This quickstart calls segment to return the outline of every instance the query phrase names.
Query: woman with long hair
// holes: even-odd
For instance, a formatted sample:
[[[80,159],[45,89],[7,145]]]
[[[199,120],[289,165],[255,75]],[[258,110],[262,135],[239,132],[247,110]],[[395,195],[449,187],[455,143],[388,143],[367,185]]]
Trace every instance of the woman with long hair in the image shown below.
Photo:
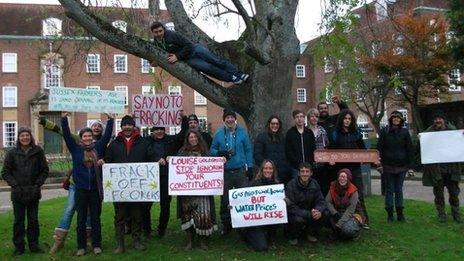
[[[186,231],[187,241],[185,249],[190,251],[193,247],[194,235],[197,234],[200,239],[200,247],[203,249],[208,249],[207,240],[217,228],[215,218],[214,196],[177,196],[178,201],[177,204],[178,210],[177,214],[181,221],[181,226],[182,230]],[[178,156],[201,157],[208,156],[208,148],[200,133],[194,130],[189,130],[186,134],[184,144],[178,152]]]
[[[276,115],[271,115],[267,121],[266,130],[257,136],[254,145],[254,159],[257,166],[261,165],[265,159],[271,160],[275,163],[278,176],[279,180],[286,184],[290,180],[291,176],[291,169],[289,164],[286,158],[285,151],[285,138],[282,132],[282,122],[280,118]]]

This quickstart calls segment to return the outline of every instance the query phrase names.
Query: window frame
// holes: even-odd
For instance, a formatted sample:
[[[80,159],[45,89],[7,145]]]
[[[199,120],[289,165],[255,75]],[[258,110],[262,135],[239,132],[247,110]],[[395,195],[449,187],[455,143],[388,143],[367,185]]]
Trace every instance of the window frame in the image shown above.
[[[120,85],[116,85],[118,86],[114,86],[114,91],[124,92],[125,94],[125,106],[128,106],[129,104],[128,90],[128,86]],[[122,90],[118,90],[116,89],[120,88],[123,87],[124,91]]]
[[[2,89],[2,107],[7,108],[16,108],[18,104],[18,87],[16,86],[3,86]],[[13,105],[9,105],[7,104],[5,99],[6,97],[5,93],[7,88],[12,88],[10,89],[14,90],[14,103]]]
[[[42,20],[42,36],[48,37],[52,36],[51,37],[61,36],[62,34],[62,22],[64,22],[60,19],[55,17],[49,17],[49,18]],[[53,25],[53,28],[50,27]]]
[[[114,54],[114,73],[128,73],[128,58],[127,54]],[[119,69],[118,71],[117,60],[118,62],[118,57],[124,57],[124,70],[120,71]]]
[[[461,82],[461,72],[459,68],[455,68],[451,70],[450,71],[448,75],[449,91],[452,92],[461,92],[461,85],[457,84],[460,82]],[[452,73],[456,71],[458,72],[456,73],[457,77],[452,77],[456,79],[454,79],[453,80],[451,76],[455,74],[455,73]]]
[[[100,54],[87,54],[86,61],[86,69],[87,73],[99,73],[101,72],[100,67]],[[96,57],[96,71],[90,71],[89,64],[89,58],[91,57]]]
[[[45,65],[44,76],[44,89],[48,89],[61,86],[61,66],[55,63],[48,65],[47,64]],[[58,81],[56,86],[55,85],[51,86],[47,85],[47,79],[48,71],[47,67],[49,66],[53,68],[57,68],[58,70],[58,76],[57,81]],[[52,75],[53,74],[50,74],[50,78]],[[50,71],[52,71],[51,69]]]
[[[18,122],[16,121],[3,121],[2,127],[3,133],[2,138],[3,136],[3,148],[11,147],[15,146],[16,140],[17,142],[18,126]],[[6,128],[6,124],[13,124],[15,125],[15,129],[13,135],[13,141],[11,142],[12,144],[8,146],[6,143],[7,143],[6,139],[7,137],[6,132],[7,134]]]
[[[182,95],[182,86],[180,85],[172,85],[168,86],[168,95]],[[179,90],[178,94],[172,94],[173,91],[171,90],[174,88],[179,88]]]
[[[142,85],[141,92],[142,95],[156,95],[156,88],[155,90],[154,86],[148,85]],[[145,91],[144,88],[145,90],[147,86],[150,90],[149,92]]]
[[[18,64],[17,53],[7,52],[6,53],[2,53],[2,72],[5,73],[16,73],[18,72],[17,65]],[[7,63],[6,63],[8,55],[9,56],[15,61]],[[12,66],[11,70],[7,67]]]
[[[306,88],[297,88],[296,91],[296,99],[298,103],[306,103],[307,101],[307,92]],[[302,95],[304,95],[304,100],[300,100],[301,96]],[[303,94],[298,93],[300,92],[298,91],[303,91]]]
[[[207,101],[206,97],[205,97],[196,91],[194,91],[194,105],[207,105]]]
[[[148,60],[141,58],[141,73],[145,74],[154,73],[155,69],[153,66],[151,66]],[[148,65],[148,66],[147,68],[144,64],[145,60]],[[148,70],[145,69],[149,68],[148,69]]]
[[[306,76],[305,65],[299,64],[298,63],[295,67],[295,74],[296,78],[300,79],[302,78],[306,78]]]

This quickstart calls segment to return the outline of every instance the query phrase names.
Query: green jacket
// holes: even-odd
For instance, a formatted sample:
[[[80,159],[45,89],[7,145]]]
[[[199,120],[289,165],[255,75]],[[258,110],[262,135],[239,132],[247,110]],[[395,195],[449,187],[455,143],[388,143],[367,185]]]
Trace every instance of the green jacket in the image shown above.
[[[463,173],[463,169],[461,163],[437,163],[435,164],[424,164],[422,182],[424,186],[436,186],[441,179],[442,179],[441,170],[444,168],[448,169],[451,174],[451,180],[454,181],[459,182]],[[456,130],[455,126],[447,122],[445,130]],[[439,131],[434,129],[432,125],[423,132],[430,132]]]

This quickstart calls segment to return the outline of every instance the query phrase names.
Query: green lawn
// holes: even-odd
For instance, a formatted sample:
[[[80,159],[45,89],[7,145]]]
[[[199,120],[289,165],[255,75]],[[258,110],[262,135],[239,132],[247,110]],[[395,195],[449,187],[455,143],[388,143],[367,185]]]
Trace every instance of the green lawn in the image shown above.
[[[113,209],[111,204],[104,204],[102,220],[103,254],[97,259],[106,260],[116,259],[135,260],[139,258],[143,260],[306,260],[311,259],[376,260],[424,259],[447,260],[461,260],[464,256],[464,225],[455,224],[451,219],[445,224],[437,223],[434,208],[432,204],[415,201],[406,201],[406,207],[405,212],[408,223],[399,223],[387,224],[382,197],[374,196],[368,198],[368,208],[371,219],[371,230],[363,232],[360,238],[353,242],[330,242],[327,229],[322,232],[319,243],[310,246],[306,241],[300,241],[300,246],[296,247],[290,246],[279,231],[277,248],[264,253],[257,253],[251,250],[243,243],[235,233],[227,237],[214,235],[210,243],[210,251],[196,250],[189,252],[184,251],[184,234],[180,230],[179,223],[175,218],[175,199],[172,203],[171,220],[166,237],[162,239],[155,238],[148,242],[148,250],[144,252],[138,252],[131,249],[131,242],[128,242],[128,253],[117,257],[112,253],[114,248]],[[48,200],[40,205],[41,242],[51,244],[53,229],[57,224],[63,208],[64,198]],[[0,215],[0,250],[0,260],[12,260],[13,245],[11,241],[13,216],[11,212]],[[32,255],[27,252],[19,260],[62,260],[71,258],[76,249],[75,223],[73,223],[72,232],[68,238],[65,248],[54,257],[48,254]],[[156,225],[159,207],[156,203],[152,212],[153,220]],[[95,260],[94,254],[89,254],[80,260]],[[126,241],[130,241],[129,236]]]

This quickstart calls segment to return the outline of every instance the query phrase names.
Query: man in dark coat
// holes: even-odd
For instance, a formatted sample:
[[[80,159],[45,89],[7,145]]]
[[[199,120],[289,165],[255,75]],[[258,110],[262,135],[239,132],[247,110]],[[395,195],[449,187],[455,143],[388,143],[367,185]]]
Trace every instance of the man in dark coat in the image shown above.
[[[329,115],[329,110],[327,102],[323,101],[325,102],[320,102],[317,106],[317,108],[319,112],[319,118],[318,125],[322,126],[326,131],[327,133],[331,133],[336,124],[339,114]],[[347,104],[338,98],[338,96],[333,96],[332,98],[332,102],[337,105],[338,105],[340,112],[344,109],[348,109],[348,108]]]
[[[312,174],[311,164],[305,162],[300,164],[299,169],[299,176],[288,183],[285,189],[288,220],[288,234],[291,246],[298,244],[298,238],[303,231],[306,235],[308,241],[313,243],[318,241],[316,237],[319,231],[323,226],[328,215],[327,205],[317,182],[311,178]]]
[[[26,232],[24,225],[27,212],[27,236],[29,248],[31,252],[43,252],[39,245],[39,234],[38,207],[41,196],[41,187],[48,176],[49,170],[44,151],[40,147],[36,146],[30,129],[26,128],[20,128],[18,132],[18,138],[16,146],[7,152],[4,161],[2,171],[2,177],[11,188],[11,198],[13,206],[14,217],[13,236],[13,241],[15,248],[14,255],[22,255],[24,252],[25,244],[24,239]]]
[[[178,32],[167,30],[161,22],[154,22],[151,26],[151,31],[154,37],[154,44],[158,47],[168,52],[168,63],[175,63],[178,61],[184,61],[193,68],[210,76],[219,80],[236,84],[240,84],[248,79],[249,75],[240,71],[238,67],[227,60],[217,56],[204,46],[200,44],[194,44]],[[151,66],[157,66],[157,62],[152,62]]]
[[[125,115],[121,121],[121,132],[118,133],[116,138],[112,141],[106,151],[105,158],[105,163],[125,163],[148,162],[150,161],[148,150],[148,142],[140,136],[140,132],[135,127],[135,121],[131,116]],[[134,248],[137,250],[146,250],[141,240],[142,224],[142,213],[143,203],[135,202],[114,202],[115,216],[114,222],[117,247],[114,253],[119,254],[125,252],[124,233],[126,220],[130,217]]]
[[[447,188],[449,195],[449,202],[451,207],[453,220],[458,223],[462,223],[459,206],[459,195],[460,191],[459,184],[463,170],[461,163],[438,163],[434,164],[424,164],[423,177],[422,181],[424,186],[433,186],[433,191],[435,198],[435,204],[438,214],[438,221],[444,223],[447,219],[445,209],[444,187]],[[425,130],[425,132],[430,132],[452,130],[457,129],[451,124],[446,122],[446,115],[441,111],[437,111],[434,116],[434,124]]]
[[[287,159],[293,169],[292,178],[294,178],[298,175],[299,169],[299,164],[304,162],[313,163],[314,161],[314,151],[316,148],[314,135],[312,131],[305,127],[305,113],[299,110],[295,110],[292,114],[294,119],[295,125],[288,130],[286,134],[286,138],[285,151]]]

